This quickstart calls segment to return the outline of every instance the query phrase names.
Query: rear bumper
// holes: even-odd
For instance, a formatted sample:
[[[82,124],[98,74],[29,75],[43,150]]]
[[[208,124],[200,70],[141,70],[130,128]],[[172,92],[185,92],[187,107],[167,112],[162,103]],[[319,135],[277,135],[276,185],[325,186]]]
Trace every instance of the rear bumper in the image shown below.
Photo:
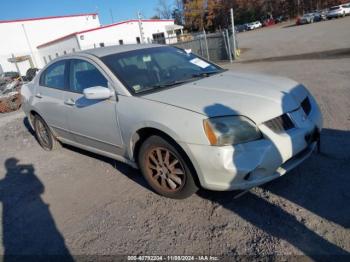
[[[275,133],[267,127],[262,125],[259,127],[265,138],[261,140],[255,141],[249,143],[232,146],[217,147],[213,146],[186,144],[190,152],[189,155],[195,168],[202,187],[207,189],[220,191],[235,190],[243,190],[260,185],[282,176],[286,173],[300,164],[310,156],[316,147],[317,142],[306,139],[313,134],[315,130],[321,131],[322,127],[322,119],[321,114],[314,100],[311,98],[312,106],[312,110],[307,119],[299,120],[298,111],[294,112],[292,117],[297,127],[284,133],[280,134]]]

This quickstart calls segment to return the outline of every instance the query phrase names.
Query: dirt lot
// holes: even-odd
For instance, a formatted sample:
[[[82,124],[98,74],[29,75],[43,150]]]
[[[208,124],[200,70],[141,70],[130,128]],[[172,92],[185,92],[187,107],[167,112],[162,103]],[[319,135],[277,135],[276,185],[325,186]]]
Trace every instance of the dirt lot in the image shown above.
[[[232,256],[242,260],[246,254],[254,258],[263,255],[270,255],[276,257],[302,254],[313,259],[326,258],[322,255],[350,255],[350,190],[350,58],[347,54],[321,53],[331,50],[332,44],[325,42],[329,49],[319,50],[319,55],[298,55],[292,52],[281,53],[279,59],[251,62],[253,49],[244,54],[241,62],[224,66],[236,70],[251,70],[290,77],[306,84],[319,102],[324,115],[325,127],[322,136],[322,155],[315,154],[301,166],[281,178],[256,189],[234,201],[232,192],[211,192],[202,190],[191,198],[179,201],[166,199],[153,193],[144,182],[138,171],[109,159],[101,157],[69,147],[48,154],[38,146],[21,112],[0,117],[0,215],[0,255],[6,249],[9,253],[24,254],[56,254],[77,255],[100,254],[106,255],[125,254],[133,255],[142,254],[174,255],[191,254],[200,255],[204,254]],[[334,30],[343,30],[343,23],[350,23],[350,18],[301,27],[298,30],[310,30],[309,34],[318,34],[319,27],[326,26],[335,35]],[[287,30],[277,27],[269,30],[269,34],[291,34]],[[258,32],[249,32],[252,41],[250,48],[254,47]],[[306,49],[311,50],[310,42],[303,41]],[[268,56],[254,58],[276,57],[273,52]],[[350,44],[350,34],[344,41]]]
[[[300,26],[295,26],[295,21],[288,23],[278,24],[274,26],[238,34],[238,38],[239,46],[249,50],[250,51],[244,54],[243,59],[249,60],[254,59],[268,58],[280,56],[294,55],[304,53],[312,53],[316,55],[320,52],[332,50],[341,50],[350,48],[350,32],[349,28],[350,22],[350,16],[342,19],[338,19],[312,24]]]

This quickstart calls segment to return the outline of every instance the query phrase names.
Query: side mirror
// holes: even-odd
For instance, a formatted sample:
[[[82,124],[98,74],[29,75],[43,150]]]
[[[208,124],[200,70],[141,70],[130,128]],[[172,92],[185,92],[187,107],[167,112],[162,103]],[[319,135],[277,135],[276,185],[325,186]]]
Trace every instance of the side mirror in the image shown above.
[[[99,86],[95,86],[95,87],[86,88],[83,92],[86,99],[95,100],[104,100],[109,98],[112,97],[113,93],[111,90],[105,87]]]

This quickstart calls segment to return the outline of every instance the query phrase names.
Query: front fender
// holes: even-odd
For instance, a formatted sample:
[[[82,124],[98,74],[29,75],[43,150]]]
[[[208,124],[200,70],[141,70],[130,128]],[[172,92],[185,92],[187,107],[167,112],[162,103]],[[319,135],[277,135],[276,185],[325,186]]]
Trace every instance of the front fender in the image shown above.
[[[123,96],[119,98],[117,108],[119,124],[125,145],[125,156],[133,160],[133,147],[135,135],[137,131],[143,128],[154,128],[168,135],[179,144],[185,144],[187,143],[207,145],[209,142],[204,132],[203,123],[204,116],[195,112],[158,102],[142,99],[142,97],[129,97]]]

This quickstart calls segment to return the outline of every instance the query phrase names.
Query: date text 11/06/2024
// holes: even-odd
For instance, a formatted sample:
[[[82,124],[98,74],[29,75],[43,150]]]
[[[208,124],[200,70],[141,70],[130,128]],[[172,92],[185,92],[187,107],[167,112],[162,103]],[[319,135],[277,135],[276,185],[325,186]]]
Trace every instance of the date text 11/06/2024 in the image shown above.
[[[129,256],[127,257],[128,261],[218,261],[219,259],[218,257],[214,256],[204,256],[206,255],[200,256],[150,256],[145,255],[141,256]]]

